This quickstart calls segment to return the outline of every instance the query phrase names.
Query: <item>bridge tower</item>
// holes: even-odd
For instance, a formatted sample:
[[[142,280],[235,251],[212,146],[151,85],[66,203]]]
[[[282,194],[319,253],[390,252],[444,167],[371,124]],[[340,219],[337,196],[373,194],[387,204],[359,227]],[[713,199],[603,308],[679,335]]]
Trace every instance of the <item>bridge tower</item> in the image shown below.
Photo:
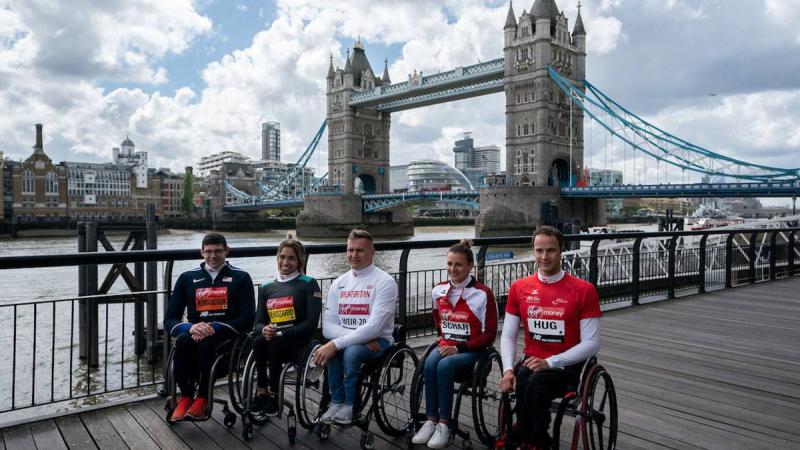
[[[379,86],[390,84],[387,66],[384,70],[383,78],[374,74],[359,38],[353,49],[353,53],[348,55],[344,69],[334,70],[332,56],[327,77],[327,107],[329,163],[329,185],[336,186],[345,194],[353,194],[359,192],[370,194],[389,193],[389,150],[390,114],[379,112],[374,107],[352,108],[348,106],[351,96],[354,92],[372,90]]]
[[[535,0],[529,12],[523,11],[518,20],[510,2],[504,29],[504,89],[506,100],[506,176],[504,186],[494,186],[481,191],[481,213],[476,224],[476,233],[481,236],[526,233],[540,224],[555,222],[559,217],[576,218],[583,224],[603,222],[605,218],[599,216],[602,205],[595,201],[562,201],[559,197],[559,188],[576,182],[583,170],[583,110],[571,104],[570,100],[548,76],[548,65],[552,67],[575,84],[582,87],[585,78],[586,34],[579,8],[574,27],[570,33],[567,16],[558,8],[554,0]]]

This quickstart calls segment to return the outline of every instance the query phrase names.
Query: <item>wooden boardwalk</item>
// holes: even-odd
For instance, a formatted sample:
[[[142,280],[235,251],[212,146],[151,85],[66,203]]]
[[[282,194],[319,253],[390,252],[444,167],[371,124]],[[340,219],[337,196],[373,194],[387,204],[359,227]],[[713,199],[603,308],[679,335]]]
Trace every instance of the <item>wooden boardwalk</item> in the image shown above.
[[[601,362],[613,375],[620,407],[619,449],[745,449],[800,448],[800,277],[608,312],[603,319]],[[242,441],[240,421],[231,431],[225,428],[220,410],[216,407],[213,419],[203,423],[183,423],[170,427],[163,421],[163,400],[157,399],[2,429],[1,449],[180,449],[184,448],[211,449],[289,449],[284,419],[257,429],[254,439],[248,442]],[[357,449],[360,430],[333,431],[330,441],[323,441],[299,428],[297,449]],[[405,448],[403,440],[386,440],[376,431],[376,449]],[[468,406],[463,406],[462,424],[469,417]]]

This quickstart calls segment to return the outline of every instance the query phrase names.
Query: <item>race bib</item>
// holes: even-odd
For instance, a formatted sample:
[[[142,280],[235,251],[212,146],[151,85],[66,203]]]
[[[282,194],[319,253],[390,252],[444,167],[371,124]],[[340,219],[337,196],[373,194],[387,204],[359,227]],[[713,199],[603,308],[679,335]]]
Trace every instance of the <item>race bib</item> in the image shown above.
[[[528,307],[527,328],[532,339],[538,341],[545,343],[565,343],[565,312],[563,308],[537,306]]]
[[[355,329],[365,324],[369,318],[370,312],[370,304],[339,303],[339,311],[340,325],[345,328],[351,329]]]
[[[470,336],[470,324],[467,322],[463,322],[446,320],[442,320],[441,327],[444,339],[449,340],[465,342],[469,340]]]
[[[209,312],[218,312],[227,310],[228,306],[228,287],[212,287],[210,288],[199,288],[195,290],[195,309],[199,312],[205,312],[207,316]]]
[[[291,322],[296,320],[293,297],[291,296],[276,298],[267,300],[267,305],[270,322],[278,325],[287,322]]]

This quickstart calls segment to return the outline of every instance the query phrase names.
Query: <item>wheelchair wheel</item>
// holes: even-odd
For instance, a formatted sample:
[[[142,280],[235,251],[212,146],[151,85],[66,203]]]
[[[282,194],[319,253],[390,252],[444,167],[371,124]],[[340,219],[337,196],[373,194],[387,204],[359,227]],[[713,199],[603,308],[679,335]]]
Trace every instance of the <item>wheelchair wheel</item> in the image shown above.
[[[618,422],[617,411],[617,403],[615,391],[610,375],[602,366],[598,365],[592,369],[588,384],[588,388],[584,394],[585,419],[585,425],[589,440],[591,450],[611,450],[615,448]]]
[[[412,422],[413,416],[410,410],[413,378],[419,366],[417,354],[406,345],[401,345],[389,350],[380,371],[375,398],[377,405],[377,422],[382,431],[393,437],[398,437],[407,432]]]
[[[177,388],[174,376],[174,345],[169,354],[167,367],[165,373],[166,402],[164,407],[166,414],[165,418],[167,423],[171,425],[175,423],[171,418],[177,403]]]
[[[297,415],[301,425],[305,428],[310,430],[314,427],[315,423],[321,412],[320,408],[328,405],[321,405],[324,392],[324,381],[325,373],[323,368],[315,366],[312,362],[312,356],[321,345],[316,341],[312,341],[307,347],[299,359],[298,369],[295,378],[295,404],[297,411]]]
[[[478,439],[486,446],[493,445],[500,433],[500,427],[496,414],[500,407],[502,393],[499,386],[503,375],[502,362],[499,354],[495,349],[490,349],[480,359],[473,376],[472,386],[473,386],[472,406],[473,420]]]
[[[551,407],[551,413],[554,413],[552,425],[552,450],[557,450],[561,447],[562,441],[566,443],[574,443],[576,446],[581,435],[577,432],[584,433],[584,429],[580,428],[580,424],[573,422],[572,426],[566,425],[562,427],[563,420],[565,416],[574,417],[578,414],[575,395],[574,391],[570,396],[564,397]]]
[[[245,408],[242,392],[242,383],[244,379],[246,360],[252,349],[253,340],[256,333],[250,332],[239,336],[236,341],[234,347],[231,351],[228,369],[228,393],[233,407],[237,413],[242,414]]]
[[[514,409],[514,398],[513,394],[503,393],[498,406],[497,415],[497,422],[500,433],[497,439],[491,447],[500,449],[511,450],[515,450],[515,445],[513,433]]]
[[[268,416],[253,414],[252,407],[257,394],[258,384],[258,378],[255,361],[255,354],[251,351],[247,356],[244,366],[241,382],[240,394],[241,396],[241,409],[240,413],[243,417],[248,416],[249,421],[258,426],[264,425],[269,420]]]

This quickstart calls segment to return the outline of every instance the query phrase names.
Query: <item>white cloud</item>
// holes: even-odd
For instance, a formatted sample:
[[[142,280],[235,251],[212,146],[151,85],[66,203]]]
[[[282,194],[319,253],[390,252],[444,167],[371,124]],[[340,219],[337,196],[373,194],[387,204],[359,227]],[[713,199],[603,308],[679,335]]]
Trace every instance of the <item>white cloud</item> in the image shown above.
[[[796,0],[766,0],[766,11],[767,17],[775,23],[780,25],[789,31],[795,33],[794,39],[796,44],[800,46],[800,32],[797,28],[798,23],[800,23],[800,1]]]
[[[248,11],[248,7],[246,5],[242,4],[237,4],[236,7],[237,10],[242,12],[246,12]]]

